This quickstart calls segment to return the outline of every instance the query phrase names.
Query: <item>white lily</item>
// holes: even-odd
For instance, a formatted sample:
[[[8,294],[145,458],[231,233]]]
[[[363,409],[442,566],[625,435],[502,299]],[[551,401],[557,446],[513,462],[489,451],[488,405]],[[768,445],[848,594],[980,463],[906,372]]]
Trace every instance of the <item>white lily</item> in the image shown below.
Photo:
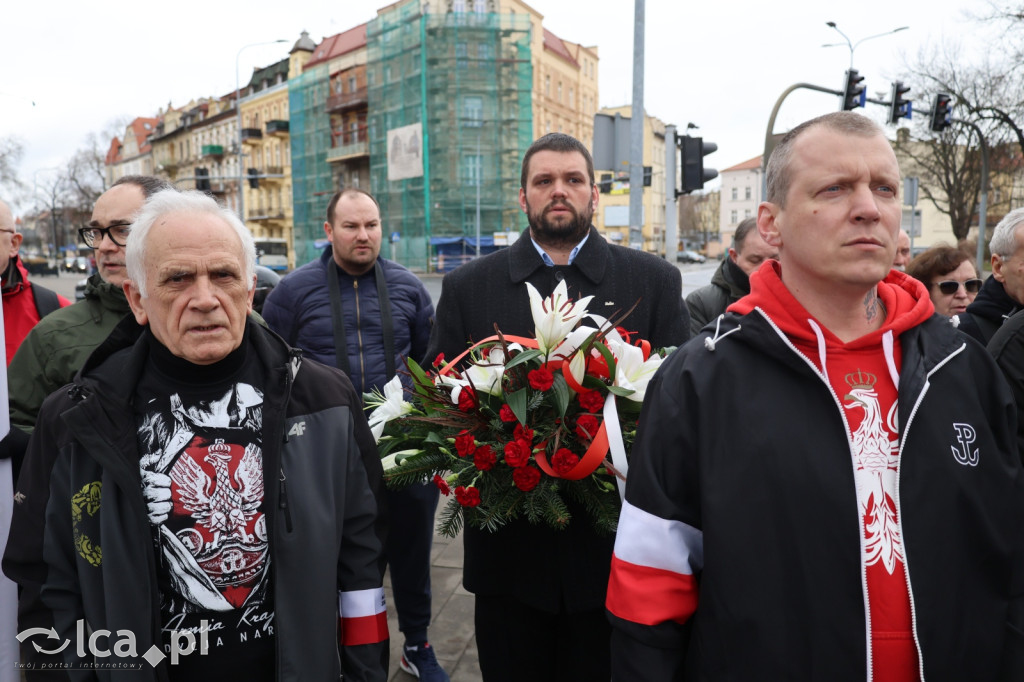
[[[653,354],[645,361],[643,357],[643,352],[639,347],[621,342],[610,341],[608,345],[616,359],[616,371],[614,385],[634,391],[625,398],[637,402],[642,402],[645,396],[646,388],[663,361],[661,355]]]
[[[400,466],[399,458],[403,458],[421,453],[423,450],[413,449],[409,449],[392,453],[385,457],[381,461],[383,470],[388,471],[392,470]]]
[[[542,298],[536,288],[527,282],[527,287],[539,350],[546,356],[562,342],[586,313],[586,306],[594,296],[587,296],[574,303],[569,299],[564,279],[556,287],[552,295],[547,298]]]
[[[415,410],[414,405],[410,402],[404,400],[404,390],[399,377],[395,375],[383,388],[383,400],[379,401],[367,420],[376,441],[379,441],[387,422]]]
[[[492,347],[484,357],[477,361],[482,364],[472,364],[464,371],[464,376],[478,391],[498,396],[502,394],[502,379],[504,372],[504,362],[505,356],[503,350],[499,347]],[[509,344],[509,350],[523,350],[520,344]],[[457,405],[457,394],[454,398]]]

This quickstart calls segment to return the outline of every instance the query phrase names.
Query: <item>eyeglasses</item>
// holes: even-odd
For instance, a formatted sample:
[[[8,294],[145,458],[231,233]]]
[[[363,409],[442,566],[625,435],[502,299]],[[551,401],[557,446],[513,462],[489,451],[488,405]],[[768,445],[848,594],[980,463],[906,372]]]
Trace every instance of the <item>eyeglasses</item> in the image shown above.
[[[126,241],[131,231],[131,223],[123,223],[121,224],[114,224],[105,228],[91,227],[78,229],[78,232],[83,242],[91,249],[97,249],[102,241],[104,235],[108,236],[115,245],[123,247],[126,246]]]
[[[975,294],[979,292],[983,282],[981,279],[970,279],[961,283],[953,280],[944,281],[933,283],[932,286],[937,287],[943,295],[955,295],[962,284],[966,292],[970,294]]]

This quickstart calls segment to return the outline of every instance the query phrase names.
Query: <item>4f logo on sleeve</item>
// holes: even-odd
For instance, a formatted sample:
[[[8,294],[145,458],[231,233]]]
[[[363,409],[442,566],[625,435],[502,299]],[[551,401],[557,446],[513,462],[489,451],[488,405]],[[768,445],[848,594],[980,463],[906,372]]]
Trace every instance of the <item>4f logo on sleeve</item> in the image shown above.
[[[954,423],[953,427],[956,433],[957,444],[951,447],[954,458],[960,465],[977,466],[979,459],[979,450],[971,448],[976,439],[976,432],[973,426],[965,423]]]
[[[292,436],[303,436],[306,426],[305,421],[300,421],[293,424],[289,431],[287,435]]]

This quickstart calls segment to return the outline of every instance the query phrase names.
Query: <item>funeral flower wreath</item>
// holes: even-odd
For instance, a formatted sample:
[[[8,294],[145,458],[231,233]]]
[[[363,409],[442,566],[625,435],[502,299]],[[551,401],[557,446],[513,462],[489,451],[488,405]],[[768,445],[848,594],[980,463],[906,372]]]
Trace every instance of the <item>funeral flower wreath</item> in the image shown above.
[[[584,510],[599,532],[615,532],[627,466],[627,454],[635,438],[636,423],[648,383],[671,348],[652,352],[646,340],[631,345],[614,321],[586,313],[591,296],[574,302],[568,298],[565,282],[560,282],[550,297],[542,298],[533,286],[526,284],[536,331],[533,338],[508,336],[498,332],[448,363],[440,356],[429,371],[407,360],[411,388],[405,388],[397,375],[380,392],[366,395],[370,426],[378,443],[388,486],[401,487],[431,478],[449,500],[440,520],[440,532],[452,538],[466,525],[494,531],[513,518],[525,517],[529,522],[563,529],[572,519],[572,509]]]

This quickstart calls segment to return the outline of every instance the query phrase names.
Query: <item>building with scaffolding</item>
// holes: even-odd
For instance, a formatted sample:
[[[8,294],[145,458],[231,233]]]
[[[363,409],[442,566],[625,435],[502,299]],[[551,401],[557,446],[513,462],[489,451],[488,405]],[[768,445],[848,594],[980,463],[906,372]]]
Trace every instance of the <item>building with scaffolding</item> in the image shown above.
[[[381,9],[373,21],[322,41],[301,74],[289,82],[296,265],[314,259],[323,240],[324,209],[331,193],[341,187],[361,187],[372,192],[380,203],[386,255],[418,271],[433,268],[432,240],[464,236],[472,253],[479,233],[483,241],[522,232],[528,225],[517,204],[522,154],[536,137],[554,130],[570,133],[590,146],[597,99],[597,50],[563,40],[541,27],[542,15],[518,0],[426,1],[404,0]]]

